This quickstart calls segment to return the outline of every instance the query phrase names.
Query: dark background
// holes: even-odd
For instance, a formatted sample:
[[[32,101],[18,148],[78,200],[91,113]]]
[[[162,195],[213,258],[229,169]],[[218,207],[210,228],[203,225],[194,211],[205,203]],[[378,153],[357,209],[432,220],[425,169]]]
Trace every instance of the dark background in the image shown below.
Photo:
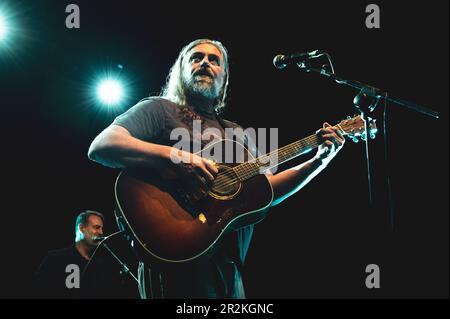
[[[182,47],[196,38],[213,38],[223,42],[230,52],[230,89],[225,117],[247,127],[278,128],[280,146],[313,133],[325,120],[334,123],[355,112],[352,101],[356,91],[294,68],[277,71],[272,64],[274,55],[320,49],[330,53],[337,74],[348,79],[355,79],[386,90],[390,94],[441,112],[439,120],[388,103],[388,152],[395,211],[392,215],[387,210],[383,137],[382,130],[372,145],[375,208],[369,209],[364,144],[348,142],[330,166],[303,190],[273,209],[267,219],[257,225],[245,268],[246,294],[253,298],[411,298],[448,297],[448,226],[448,1],[374,1],[381,7],[381,29],[366,29],[365,24],[367,1],[324,2],[287,1],[264,4],[260,1],[231,4],[227,2],[189,2],[182,5],[177,2],[135,1],[29,1],[13,0],[0,3],[15,26],[9,41],[0,45],[0,81],[2,125],[2,213],[0,298],[29,298],[29,288],[33,273],[47,250],[72,244],[74,218],[81,210],[96,209],[107,215],[106,232],[111,233],[117,229],[113,219],[113,184],[118,172],[89,161],[86,155],[92,139],[119,114],[145,96],[159,93],[169,69]],[[94,98],[96,78],[106,73],[119,74],[126,83],[128,96],[121,108],[103,109]],[[70,3],[78,4],[81,11],[81,29],[65,29],[65,7]],[[369,290],[365,285],[365,266],[376,263],[381,269],[381,288]],[[383,108],[381,104],[373,114],[381,130]],[[308,158],[311,154],[288,163],[296,164]]]

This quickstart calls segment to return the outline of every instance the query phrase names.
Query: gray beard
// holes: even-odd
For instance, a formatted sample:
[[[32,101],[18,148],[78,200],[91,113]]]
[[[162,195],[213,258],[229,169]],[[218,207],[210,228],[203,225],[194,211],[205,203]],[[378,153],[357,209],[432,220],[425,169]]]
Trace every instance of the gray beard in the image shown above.
[[[219,95],[219,91],[216,87],[214,82],[208,83],[201,81],[195,81],[195,77],[188,80],[188,82],[184,81],[185,92],[186,96],[197,99],[211,100],[215,100]]]

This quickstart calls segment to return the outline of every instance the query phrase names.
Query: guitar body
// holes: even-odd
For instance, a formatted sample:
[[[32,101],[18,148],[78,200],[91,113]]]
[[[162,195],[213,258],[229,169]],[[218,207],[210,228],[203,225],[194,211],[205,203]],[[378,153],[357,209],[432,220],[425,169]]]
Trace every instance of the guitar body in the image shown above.
[[[236,163],[228,163],[218,164],[219,172],[211,189],[207,196],[193,201],[189,195],[190,190],[184,189],[178,178],[170,171],[159,171],[144,169],[127,169],[121,172],[116,181],[115,188],[115,194],[118,218],[122,221],[120,226],[125,228],[133,247],[137,248],[140,257],[152,264],[175,264],[191,262],[201,257],[207,257],[214,249],[225,232],[256,223],[264,218],[273,199],[273,190],[265,174],[258,174],[244,181],[237,179],[233,172],[233,167],[242,162],[235,157]],[[231,140],[221,140],[202,150],[200,156],[209,158],[214,151],[235,148],[244,149],[246,157],[253,158],[244,146]]]

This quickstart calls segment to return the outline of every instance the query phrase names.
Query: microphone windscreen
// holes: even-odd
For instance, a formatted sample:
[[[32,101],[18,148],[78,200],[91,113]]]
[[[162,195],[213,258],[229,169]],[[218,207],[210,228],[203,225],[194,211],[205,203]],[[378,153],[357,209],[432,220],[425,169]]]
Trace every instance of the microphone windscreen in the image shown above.
[[[285,68],[286,66],[286,64],[284,62],[284,55],[276,55],[273,60],[273,64],[276,68],[281,69]]]

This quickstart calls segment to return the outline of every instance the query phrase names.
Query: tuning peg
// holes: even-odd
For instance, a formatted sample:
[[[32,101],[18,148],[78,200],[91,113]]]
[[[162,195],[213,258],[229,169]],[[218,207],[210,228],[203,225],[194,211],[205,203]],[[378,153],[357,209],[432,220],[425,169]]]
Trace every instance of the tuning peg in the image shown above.
[[[365,134],[361,134],[361,139],[364,141],[366,141],[366,134],[364,133]]]
[[[352,137],[352,141],[356,143],[360,142],[358,141],[360,140],[356,137]]]

